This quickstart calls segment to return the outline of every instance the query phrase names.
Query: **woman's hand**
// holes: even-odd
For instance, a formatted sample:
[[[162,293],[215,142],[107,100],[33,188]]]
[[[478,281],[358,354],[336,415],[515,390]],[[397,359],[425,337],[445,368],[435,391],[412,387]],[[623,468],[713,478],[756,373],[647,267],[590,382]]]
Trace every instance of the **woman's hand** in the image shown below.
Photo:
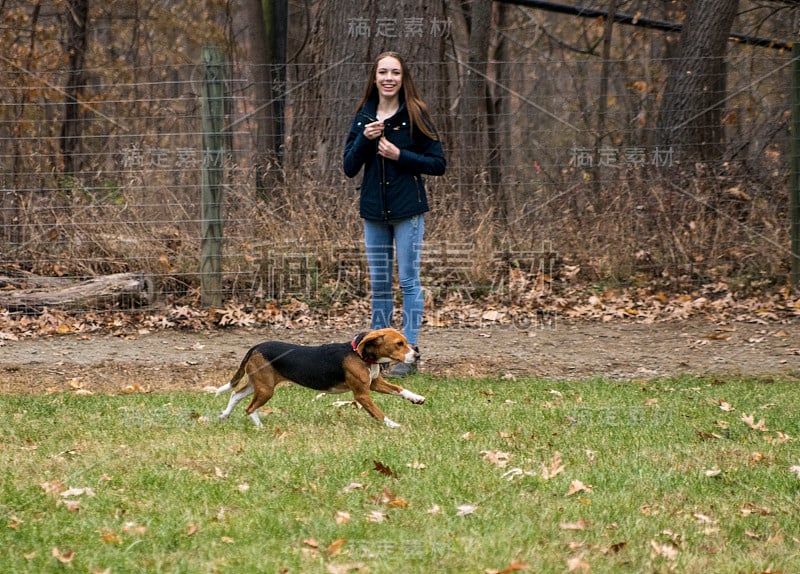
[[[377,121],[365,125],[364,132],[363,132],[365,137],[370,140],[374,140],[379,137],[383,134],[384,125],[382,121]]]
[[[400,155],[400,150],[397,146],[392,143],[385,137],[381,137],[378,143],[378,155],[395,161],[399,159]]]

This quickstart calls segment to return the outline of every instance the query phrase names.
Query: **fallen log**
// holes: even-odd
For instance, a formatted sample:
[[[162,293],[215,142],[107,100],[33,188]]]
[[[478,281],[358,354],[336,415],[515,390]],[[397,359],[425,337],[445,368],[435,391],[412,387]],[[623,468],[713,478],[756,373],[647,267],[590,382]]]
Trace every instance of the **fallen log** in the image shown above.
[[[152,304],[155,300],[155,288],[151,278],[141,273],[120,273],[95,277],[79,282],[62,283],[63,277],[54,282],[52,279],[27,277],[23,279],[0,276],[0,309],[5,308],[10,312],[39,313],[45,308],[60,309],[66,311],[82,311],[137,308]]]

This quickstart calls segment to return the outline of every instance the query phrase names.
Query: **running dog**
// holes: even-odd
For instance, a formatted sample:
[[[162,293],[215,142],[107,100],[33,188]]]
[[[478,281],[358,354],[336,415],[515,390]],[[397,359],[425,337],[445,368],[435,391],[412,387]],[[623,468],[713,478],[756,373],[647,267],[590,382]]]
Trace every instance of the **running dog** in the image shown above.
[[[426,398],[389,382],[381,376],[381,365],[395,361],[412,363],[419,359],[419,352],[409,344],[403,335],[394,329],[387,328],[359,334],[351,342],[326,344],[319,346],[304,346],[276,341],[262,342],[252,347],[246,354],[231,381],[216,390],[217,396],[226,391],[232,391],[227,407],[220,415],[220,419],[228,418],[241,399],[254,395],[245,411],[257,427],[262,426],[257,410],[272,397],[278,383],[286,381],[329,394],[352,392],[356,401],[373,417],[392,429],[401,426],[386,416],[370,397],[370,391],[400,396],[416,404],[423,404]]]

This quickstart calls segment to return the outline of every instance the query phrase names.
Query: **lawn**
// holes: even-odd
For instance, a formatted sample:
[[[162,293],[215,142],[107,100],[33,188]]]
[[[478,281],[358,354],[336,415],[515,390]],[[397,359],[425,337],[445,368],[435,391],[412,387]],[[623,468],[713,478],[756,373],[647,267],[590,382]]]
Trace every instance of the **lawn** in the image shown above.
[[[799,386],[778,380],[677,378],[646,382],[460,379],[438,379],[417,375],[406,386],[429,399],[421,406],[388,396],[375,399],[402,428],[389,430],[352,405],[333,405],[348,395],[314,399],[314,393],[297,387],[282,387],[262,412],[264,428],[257,431],[240,406],[228,422],[216,421],[227,399],[203,393],[137,394],[105,396],[76,393],[0,398],[2,413],[0,561],[4,572],[264,572],[319,573],[654,572],[752,573],[800,571],[800,451]]]

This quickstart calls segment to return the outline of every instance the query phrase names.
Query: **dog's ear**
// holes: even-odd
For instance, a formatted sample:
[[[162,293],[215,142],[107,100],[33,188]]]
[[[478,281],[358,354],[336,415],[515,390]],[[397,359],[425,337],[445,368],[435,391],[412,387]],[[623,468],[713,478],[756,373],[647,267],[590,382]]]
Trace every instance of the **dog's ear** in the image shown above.
[[[369,350],[380,345],[383,341],[383,334],[377,331],[373,331],[364,336],[364,337],[357,346],[357,348],[359,355],[372,359],[376,359],[375,353]]]

